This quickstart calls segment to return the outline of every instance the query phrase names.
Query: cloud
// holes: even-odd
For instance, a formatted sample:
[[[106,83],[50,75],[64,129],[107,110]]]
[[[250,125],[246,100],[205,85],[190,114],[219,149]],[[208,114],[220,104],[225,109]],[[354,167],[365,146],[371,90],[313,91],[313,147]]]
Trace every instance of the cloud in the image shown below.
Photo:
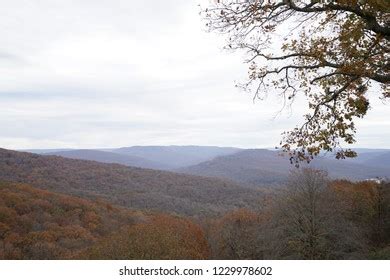
[[[0,27],[0,114],[0,146],[8,148],[111,147],[138,145],[198,144],[249,147],[274,147],[279,141],[281,132],[292,128],[300,121],[305,109],[304,102],[298,100],[291,115],[285,113],[275,119],[273,117],[281,107],[281,103],[270,92],[268,101],[252,103],[252,95],[237,90],[234,86],[235,82],[244,79],[247,71],[241,54],[233,54],[222,51],[223,38],[204,32],[196,1],[169,0],[165,1],[90,0],[78,1],[31,1],[13,0],[3,5],[0,14],[2,19]],[[389,147],[390,132],[385,132],[388,126],[386,106],[378,104],[366,120],[360,124],[359,143],[364,146],[379,145]],[[382,139],[371,137],[381,130]]]

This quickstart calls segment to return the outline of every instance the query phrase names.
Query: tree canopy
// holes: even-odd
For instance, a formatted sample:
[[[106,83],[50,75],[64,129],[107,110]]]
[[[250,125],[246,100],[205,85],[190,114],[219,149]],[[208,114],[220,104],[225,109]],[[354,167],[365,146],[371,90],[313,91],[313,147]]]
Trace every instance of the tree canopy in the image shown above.
[[[298,95],[302,94],[306,96],[310,110],[305,116],[304,124],[284,133],[280,144],[283,150],[290,153],[292,162],[297,164],[303,160],[309,161],[323,150],[336,152],[336,158],[355,157],[356,153],[350,149],[343,149],[343,144],[353,144],[356,140],[355,120],[365,116],[370,106],[368,95],[373,91],[379,91],[383,99],[390,98],[390,0],[237,0],[217,0],[201,11],[210,31],[222,33],[228,36],[227,48],[234,50],[247,50],[248,80],[241,84],[244,89],[254,93],[257,98],[264,98],[268,92],[275,92],[283,98],[285,106],[290,106]]]

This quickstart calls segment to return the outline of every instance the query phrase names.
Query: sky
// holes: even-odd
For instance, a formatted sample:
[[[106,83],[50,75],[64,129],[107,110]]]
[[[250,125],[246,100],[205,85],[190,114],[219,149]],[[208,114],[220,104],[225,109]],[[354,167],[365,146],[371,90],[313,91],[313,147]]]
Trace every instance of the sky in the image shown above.
[[[245,80],[247,67],[243,62],[246,54],[223,51],[225,37],[214,33],[207,33],[199,13],[198,1],[169,0],[163,1],[93,0],[14,0],[3,1],[0,18],[0,147],[11,149],[66,148],[107,148],[140,145],[205,145],[232,146],[245,148],[274,147],[280,142],[282,132],[293,128],[301,122],[306,109],[304,101],[298,99],[291,109],[278,114],[283,102],[273,96],[271,91],[267,100],[253,102],[253,96],[236,88],[235,83]],[[390,131],[389,104],[383,104],[372,91],[372,108],[365,119],[357,122],[358,133],[356,147],[379,148],[390,148]]]

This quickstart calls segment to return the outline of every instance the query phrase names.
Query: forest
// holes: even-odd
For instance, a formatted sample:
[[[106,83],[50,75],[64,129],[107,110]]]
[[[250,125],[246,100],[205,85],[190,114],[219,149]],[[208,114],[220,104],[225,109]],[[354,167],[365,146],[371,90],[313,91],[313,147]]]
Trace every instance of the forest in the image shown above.
[[[0,260],[357,260],[390,260],[390,123],[388,102],[390,98],[390,0],[210,0],[126,1],[122,0],[82,1],[14,1],[4,1],[1,11],[0,82]]]
[[[172,196],[166,196],[161,208],[147,208],[147,204],[123,204],[112,198],[123,192],[115,187],[119,180],[106,175],[108,189],[112,193],[99,193],[97,187],[92,195],[91,182],[84,187],[79,176],[88,177],[80,167],[84,164],[89,167],[96,163],[85,161],[49,157],[3,150],[0,190],[0,259],[390,259],[390,182],[336,180],[329,178],[326,172],[308,168],[301,168],[291,172],[283,188],[254,190],[240,186],[232,190],[231,182],[209,181],[202,177],[194,177],[172,173],[159,174],[159,195],[171,193],[167,186],[175,175],[177,190],[182,189],[178,196],[185,198],[183,205],[193,197],[203,203],[196,206],[194,212],[182,211],[173,204]],[[156,187],[147,188],[148,176],[144,176],[144,192],[153,194]],[[63,168],[74,161],[81,173]],[[211,187],[197,194],[193,189],[208,183]],[[62,182],[56,173],[56,166],[62,166],[61,176],[68,179]],[[42,163],[57,161],[51,168],[42,169]],[[254,194],[260,195],[245,206],[245,199]],[[219,208],[203,207],[219,199]],[[101,164],[100,168],[116,168],[120,165]],[[231,206],[232,193],[236,195],[239,202]],[[195,179],[199,180],[198,185],[190,184],[186,181]],[[129,190],[135,188],[134,182],[125,186]],[[10,166],[17,161],[19,169]],[[152,170],[139,170],[148,174]],[[7,173],[4,166],[10,167]]]

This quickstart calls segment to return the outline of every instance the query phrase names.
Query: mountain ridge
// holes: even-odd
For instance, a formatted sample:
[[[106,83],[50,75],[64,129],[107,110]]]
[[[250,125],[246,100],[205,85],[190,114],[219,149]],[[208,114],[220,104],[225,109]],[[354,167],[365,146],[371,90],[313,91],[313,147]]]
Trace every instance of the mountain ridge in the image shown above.
[[[218,157],[212,160],[188,167],[177,170],[186,174],[191,174],[219,178],[229,179],[241,184],[258,185],[268,184],[279,185],[286,181],[288,176],[289,172],[295,168],[290,164],[288,156],[279,156],[279,152],[262,149],[247,149],[231,155]],[[331,178],[338,179],[361,180],[379,177],[390,177],[390,167],[375,167],[349,161],[330,159],[324,156],[316,157],[310,164],[301,163],[301,167],[311,167],[328,171]]]
[[[76,149],[78,150],[60,151],[45,153],[42,155],[52,155],[59,156],[72,159],[77,159],[94,161],[104,163],[115,163],[130,166],[143,168],[156,169],[165,169],[165,166],[159,163],[148,160],[140,157],[127,155],[105,151],[86,149]]]
[[[57,156],[47,156],[15,151],[0,149],[0,180],[21,183],[25,183],[51,191],[68,194],[90,199],[102,198],[114,204],[137,210],[154,210],[191,216],[214,215],[230,210],[250,205],[257,206],[262,196],[262,191],[248,188],[227,180],[216,179],[157,170],[129,167],[117,164],[100,163],[92,161],[69,159]]]

